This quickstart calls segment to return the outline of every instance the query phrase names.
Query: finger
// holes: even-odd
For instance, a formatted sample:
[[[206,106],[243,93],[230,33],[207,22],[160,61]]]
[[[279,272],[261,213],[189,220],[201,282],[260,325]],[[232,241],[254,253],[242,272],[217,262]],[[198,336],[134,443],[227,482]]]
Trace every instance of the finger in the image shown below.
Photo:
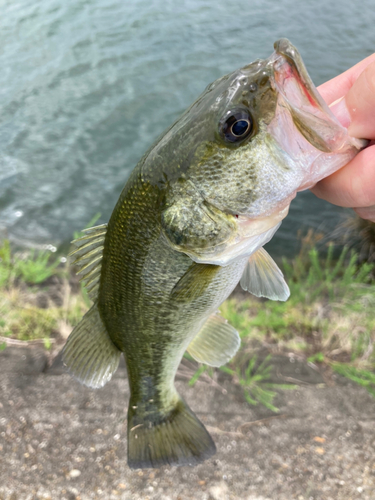
[[[375,144],[363,150],[357,155],[343,168],[318,183],[311,190],[315,195],[337,205],[345,207],[354,207],[359,208],[375,206]]]
[[[373,207],[360,208],[356,208],[354,209],[355,211],[361,218],[375,222],[375,205],[371,206]]]
[[[342,101],[342,106],[346,106],[348,112],[350,117],[350,123],[348,130],[350,136],[368,139],[375,139],[375,62],[373,62],[367,66],[354,83]]]
[[[349,90],[346,96],[331,106],[331,109],[343,126],[347,127],[350,135],[354,137],[369,139],[375,138],[375,61],[367,66]]]
[[[343,73],[325,83],[318,87],[318,91],[329,105],[346,94],[352,86],[358,77],[364,70],[368,65],[375,61],[375,53],[374,53]]]
[[[358,77],[364,70],[368,65],[375,61],[375,53],[374,53],[358,63],[354,66],[343,73],[323,84],[318,87],[319,92],[328,104],[330,104],[345,95],[352,86]]]

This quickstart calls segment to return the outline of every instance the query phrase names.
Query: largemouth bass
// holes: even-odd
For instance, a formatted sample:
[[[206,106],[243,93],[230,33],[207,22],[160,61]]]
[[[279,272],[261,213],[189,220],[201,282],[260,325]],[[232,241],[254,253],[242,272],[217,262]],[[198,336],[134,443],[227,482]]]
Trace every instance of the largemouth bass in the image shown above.
[[[275,52],[268,59],[255,61],[213,82],[181,117],[159,138],[137,164],[123,190],[108,223],[86,230],[85,236],[74,241],[73,256],[94,304],[68,338],[63,355],[65,363],[74,376],[89,387],[100,387],[107,383],[117,368],[121,353],[125,356],[131,395],[128,410],[128,465],[133,468],[194,464],[201,462],[215,453],[215,444],[205,428],[174,388],[174,376],[186,349],[197,361],[218,367],[233,357],[240,345],[239,334],[216,311],[240,280],[243,288],[256,295],[286,301],[290,292],[281,272],[263,247],[274,235],[297,192],[309,187],[346,164],[364,145],[363,141],[349,137],[316,90],[295,47],[286,38],[274,43]]]

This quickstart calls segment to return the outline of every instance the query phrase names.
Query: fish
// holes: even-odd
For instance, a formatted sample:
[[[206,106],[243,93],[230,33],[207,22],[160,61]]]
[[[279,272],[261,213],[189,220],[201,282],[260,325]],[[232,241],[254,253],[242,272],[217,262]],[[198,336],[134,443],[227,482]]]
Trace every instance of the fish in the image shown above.
[[[345,165],[365,146],[364,141],[349,136],[317,91],[296,48],[285,38],[274,43],[274,51],[269,58],[255,61],[212,82],[191,106],[156,141],[138,162],[125,185],[108,223],[84,230],[84,235],[74,241],[71,257],[94,304],[69,336],[63,351],[63,360],[70,373],[82,383],[91,388],[103,387],[116,371],[122,352],[125,358],[130,391],[127,419],[128,464],[130,468],[156,468],[166,465],[196,465],[216,453],[215,443],[203,424],[175,389],[174,377],[186,350],[198,362],[217,367],[229,361],[240,347],[240,335],[220,314],[219,307],[239,282],[244,290],[255,295],[283,301],[289,297],[290,291],[281,271],[263,247],[273,236],[286,216],[291,202],[298,192],[306,189]]]

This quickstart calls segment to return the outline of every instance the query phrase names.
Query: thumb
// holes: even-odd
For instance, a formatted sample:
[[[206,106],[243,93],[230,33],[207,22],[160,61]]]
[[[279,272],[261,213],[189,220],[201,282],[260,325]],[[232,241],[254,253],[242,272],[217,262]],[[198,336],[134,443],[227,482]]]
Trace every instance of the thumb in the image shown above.
[[[375,139],[375,61],[364,69],[347,93],[344,98],[332,105],[331,109],[343,125],[347,127],[350,135],[354,137],[366,139]]]

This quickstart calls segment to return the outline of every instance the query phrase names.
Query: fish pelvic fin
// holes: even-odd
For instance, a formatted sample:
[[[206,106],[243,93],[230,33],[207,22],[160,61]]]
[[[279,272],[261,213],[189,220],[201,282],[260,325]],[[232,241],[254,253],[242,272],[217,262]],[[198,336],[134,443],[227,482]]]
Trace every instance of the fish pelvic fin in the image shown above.
[[[187,349],[190,355],[198,362],[217,367],[221,366],[228,362],[236,353],[240,347],[241,341],[238,332],[220,314],[216,313],[210,316],[194,339],[192,340]]]
[[[167,465],[173,466],[196,465],[211,457],[216,451],[216,447],[210,435],[204,426],[184,401],[179,397],[175,406],[168,414],[164,415],[157,411],[149,413],[145,419],[139,410],[130,403],[128,415],[128,464],[131,469],[144,468],[157,468]]]
[[[96,304],[95,303],[85,315],[69,336],[63,351],[63,362],[67,367],[69,372],[82,383],[88,387],[97,388],[104,386],[111,378],[114,372],[117,370],[121,353],[113,343],[108,334],[102,321]]]

